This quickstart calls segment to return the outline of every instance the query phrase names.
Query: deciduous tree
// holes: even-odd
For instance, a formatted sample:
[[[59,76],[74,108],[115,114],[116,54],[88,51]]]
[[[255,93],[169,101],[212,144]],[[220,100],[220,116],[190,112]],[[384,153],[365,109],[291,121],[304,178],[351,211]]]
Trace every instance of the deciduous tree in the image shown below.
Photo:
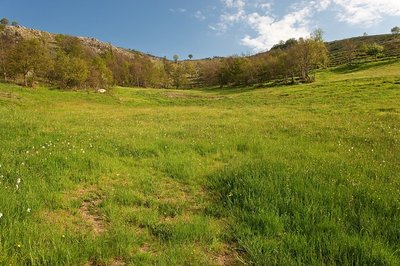
[[[3,18],[0,20],[0,24],[3,25],[9,25],[9,20],[7,18]]]
[[[400,27],[399,26],[395,26],[397,27],[394,27],[391,29],[391,33],[394,34],[400,34]]]
[[[51,64],[51,59],[47,48],[40,40],[34,39],[29,40],[23,40],[19,42],[15,46],[11,51],[9,59],[10,70],[14,71],[15,74],[19,74],[23,76],[24,84],[26,86],[33,86],[35,81],[38,76],[45,76]]]
[[[376,43],[373,43],[368,45],[364,48],[366,53],[366,54],[370,56],[374,56],[376,60],[378,57],[378,56],[382,54],[384,50],[384,47]]]
[[[357,45],[352,39],[348,39],[343,42],[343,44],[344,54],[347,62],[350,66],[352,64],[355,57],[356,57],[357,51],[358,46]]]

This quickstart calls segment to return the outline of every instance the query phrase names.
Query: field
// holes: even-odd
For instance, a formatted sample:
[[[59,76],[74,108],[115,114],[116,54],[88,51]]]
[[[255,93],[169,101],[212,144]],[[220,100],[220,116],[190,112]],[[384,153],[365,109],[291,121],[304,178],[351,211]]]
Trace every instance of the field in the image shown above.
[[[83,92],[66,92],[44,88],[28,89],[8,84],[0,84],[0,265],[9,265],[276,265],[400,265],[400,63],[387,61],[358,66],[337,68],[318,73],[316,83],[304,85],[264,88],[214,88],[198,90],[168,90],[117,88],[105,95]]]

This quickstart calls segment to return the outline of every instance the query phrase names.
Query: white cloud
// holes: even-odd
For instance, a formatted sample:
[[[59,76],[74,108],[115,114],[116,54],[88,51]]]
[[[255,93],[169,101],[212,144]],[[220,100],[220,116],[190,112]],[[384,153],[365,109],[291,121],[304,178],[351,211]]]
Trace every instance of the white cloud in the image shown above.
[[[194,15],[195,18],[201,21],[203,21],[207,18],[206,17],[201,11],[196,11]]]
[[[184,8],[180,8],[176,9],[170,8],[169,11],[175,13],[175,12],[180,13],[185,13],[187,10]]]
[[[362,25],[368,27],[380,22],[381,22],[384,16],[400,16],[400,0],[331,0],[340,8],[340,12],[337,15],[338,19],[343,22],[346,22],[353,25]]]
[[[222,2],[224,9],[223,13],[220,16],[219,22],[215,25],[210,25],[209,27],[214,30],[216,31],[223,32],[236,23],[244,19],[246,15],[246,4],[245,0],[222,0]]]
[[[245,0],[222,0],[223,4],[228,8],[236,8],[240,10],[243,10],[245,8],[246,4]]]
[[[341,22],[359,26],[368,27],[380,22],[386,16],[400,16],[400,0],[295,0],[287,13],[280,16],[273,14],[274,0],[220,0],[223,6],[223,10],[219,17],[219,21],[216,24],[208,26],[220,34],[237,24],[248,27],[254,31],[253,35],[247,34],[241,40],[241,44],[250,48],[257,52],[269,49],[281,40],[285,40],[292,38],[306,37],[310,35],[311,31],[317,27],[315,20],[315,15],[326,10],[336,13],[336,19]]]
[[[257,52],[269,49],[275,44],[276,44],[281,40],[286,40],[290,38],[298,38],[308,36],[310,32],[308,19],[312,11],[306,7],[300,10],[285,15],[281,20],[276,20],[272,17],[267,15],[263,16],[257,13],[253,13],[247,16],[247,20],[246,22],[252,29],[256,31],[257,35],[255,38],[247,35],[241,40],[241,44],[251,48],[256,52]]]

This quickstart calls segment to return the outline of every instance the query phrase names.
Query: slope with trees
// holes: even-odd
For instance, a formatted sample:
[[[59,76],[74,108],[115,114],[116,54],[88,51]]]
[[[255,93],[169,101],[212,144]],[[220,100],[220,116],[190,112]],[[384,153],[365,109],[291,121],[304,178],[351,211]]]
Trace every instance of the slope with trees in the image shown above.
[[[396,34],[377,36],[367,36],[327,43],[323,42],[323,31],[319,29],[313,32],[310,38],[291,39],[280,42],[269,51],[252,56],[244,55],[238,55],[224,58],[218,57],[193,61],[193,54],[188,54],[188,60],[179,60],[179,55],[174,55],[172,61],[162,58],[155,57],[132,50],[119,48],[92,38],[76,37],[49,33],[25,28],[17,25],[9,25],[9,20],[5,18],[0,21],[0,62],[1,78],[6,81],[10,81],[27,86],[33,86],[37,83],[45,83],[64,89],[104,89],[116,86],[167,88],[183,89],[188,88],[214,86],[235,86],[264,85],[269,83],[292,84],[297,82],[306,83],[315,81],[315,75],[316,71],[329,65],[351,64],[362,61],[393,57],[400,55],[400,41]],[[396,26],[391,32],[396,33]]]

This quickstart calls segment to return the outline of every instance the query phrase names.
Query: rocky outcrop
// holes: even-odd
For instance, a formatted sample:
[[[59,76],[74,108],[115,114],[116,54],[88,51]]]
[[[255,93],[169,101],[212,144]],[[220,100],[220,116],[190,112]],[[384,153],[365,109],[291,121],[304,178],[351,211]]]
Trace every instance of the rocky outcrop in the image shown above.
[[[56,37],[59,34],[55,34],[43,31],[28,28],[21,26],[5,26],[0,34],[4,36],[4,35],[17,41],[24,39],[30,39],[34,38],[43,40],[51,46],[57,46]],[[131,58],[133,59],[138,56],[141,57],[148,57],[154,60],[159,60],[160,58],[150,55],[135,51],[117,47],[110,44],[98,40],[94,38],[84,37],[76,37],[81,41],[83,45],[91,50],[95,53],[99,54],[110,50],[111,49],[114,54],[123,55],[121,56]]]

